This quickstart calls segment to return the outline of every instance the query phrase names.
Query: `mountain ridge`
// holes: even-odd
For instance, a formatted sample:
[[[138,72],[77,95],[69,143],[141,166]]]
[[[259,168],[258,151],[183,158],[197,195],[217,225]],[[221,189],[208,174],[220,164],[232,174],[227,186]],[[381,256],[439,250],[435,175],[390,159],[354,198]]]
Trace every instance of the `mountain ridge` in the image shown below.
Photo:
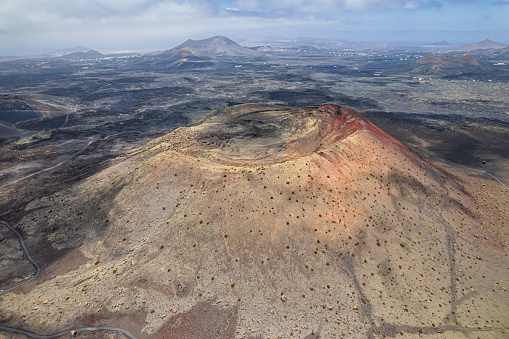
[[[429,74],[450,77],[456,77],[476,75],[488,75],[490,76],[496,72],[493,65],[470,54],[466,54],[461,56],[443,55],[428,55],[421,58],[415,62],[417,66],[411,71],[412,73]]]
[[[64,55],[59,58],[63,59],[68,60],[91,59],[100,58],[104,56],[103,54],[95,50],[89,50],[85,52],[80,52],[80,51],[67,54]]]
[[[461,45],[456,48],[469,51],[488,49],[498,49],[505,48],[509,47],[509,45],[496,42],[493,41],[489,39],[485,39],[485,40],[468,44]]]
[[[216,36],[200,40],[193,40],[189,39],[180,45],[175,48],[180,48],[189,47],[194,48],[208,55],[215,56],[260,56],[261,54],[256,51],[242,46],[238,44],[232,40],[226,37],[222,36]]]

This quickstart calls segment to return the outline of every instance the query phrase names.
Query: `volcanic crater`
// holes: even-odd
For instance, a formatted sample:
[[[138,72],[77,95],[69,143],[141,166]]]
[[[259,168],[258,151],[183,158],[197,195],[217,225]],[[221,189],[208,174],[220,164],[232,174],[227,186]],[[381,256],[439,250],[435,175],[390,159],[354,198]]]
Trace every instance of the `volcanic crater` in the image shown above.
[[[312,107],[289,107],[255,104],[246,104],[227,108],[212,114],[193,127],[180,129],[169,135],[169,141],[173,145],[172,149],[184,154],[200,157],[224,164],[243,166],[255,166],[266,165],[283,162],[312,154],[325,146],[342,139],[362,128],[362,118],[350,109],[334,105],[328,105]]]
[[[74,326],[84,326],[93,312],[94,324],[123,326],[140,338],[239,338],[377,338],[389,336],[467,338],[481,334],[487,338],[501,338],[508,333],[509,300],[507,291],[509,202],[507,190],[493,180],[470,176],[454,168],[448,172],[401,144],[352,110],[338,106],[287,107],[253,104],[230,107],[212,114],[193,127],[179,129],[117,159],[111,166],[66,190],[30,203],[25,217],[16,226],[30,239],[46,237],[54,251],[63,251],[59,261],[45,263],[39,285],[34,282],[1,297],[0,312],[2,323],[47,334]],[[72,260],[80,258],[79,268]]]

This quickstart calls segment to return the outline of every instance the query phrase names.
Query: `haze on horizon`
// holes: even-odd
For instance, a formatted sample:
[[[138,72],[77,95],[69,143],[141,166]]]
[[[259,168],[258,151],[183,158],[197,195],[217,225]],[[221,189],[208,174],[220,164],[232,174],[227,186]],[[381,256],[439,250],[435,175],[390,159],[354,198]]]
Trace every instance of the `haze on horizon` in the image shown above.
[[[200,39],[215,35],[225,35],[233,38],[243,36],[282,36],[294,38],[299,36],[333,38],[375,42],[432,42],[446,40],[452,43],[470,43],[488,38],[501,43],[509,43],[509,25],[506,20],[509,13],[509,0],[283,0],[276,2],[264,0],[95,0],[15,0],[0,0],[0,56],[36,54],[58,49],[80,45],[103,50],[166,49],[176,46],[188,38]]]

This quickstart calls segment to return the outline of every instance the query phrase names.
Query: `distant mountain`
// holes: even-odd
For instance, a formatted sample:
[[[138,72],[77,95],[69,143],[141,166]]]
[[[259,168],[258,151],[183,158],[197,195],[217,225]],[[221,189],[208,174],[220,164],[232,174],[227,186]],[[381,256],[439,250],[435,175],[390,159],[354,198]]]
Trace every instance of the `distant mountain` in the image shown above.
[[[236,37],[236,41],[243,46],[251,48],[255,47],[270,46],[269,48],[286,46],[291,39],[289,38],[278,36],[243,36],[239,37]]]
[[[214,67],[217,62],[197,49],[190,47],[185,47],[183,48],[174,48],[163,52],[155,56],[155,65],[178,69],[199,69]]]
[[[444,40],[444,41],[437,42],[429,44],[429,45],[434,46],[451,46],[452,44]]]
[[[128,65],[136,67],[146,67],[170,69],[200,69],[213,67],[219,62],[192,47],[187,47],[179,48],[177,47],[152,56],[147,56],[128,59]]]
[[[485,62],[470,54],[460,56],[442,55],[428,55],[416,61],[416,67],[411,72],[415,74],[429,74],[448,77],[455,77],[469,75],[485,75],[492,74],[494,71],[493,65]]]
[[[186,48],[192,48],[204,53],[205,55],[212,56],[259,56],[263,55],[260,52],[244,47],[240,45],[228,38],[220,36],[213,37],[201,40],[188,40],[182,44],[176,47],[177,49]]]
[[[494,60],[498,60],[506,62],[509,58],[509,47],[504,47],[506,48],[486,49],[480,50],[476,52],[476,55],[480,55],[488,59]]]
[[[330,38],[321,38],[303,37],[299,37],[295,39],[295,42],[300,46],[305,46],[309,45],[314,46],[318,46],[328,48],[333,48],[344,47],[345,43],[347,43],[347,41],[346,40],[342,40]]]
[[[104,56],[103,54],[97,51],[93,50],[89,50],[85,52],[75,52],[61,56],[62,59],[71,60],[88,59],[92,59],[99,58]]]
[[[260,46],[267,46],[272,50],[280,48],[286,49],[293,48],[300,48],[306,46],[318,47],[332,49],[355,49],[359,50],[372,49],[386,49],[398,47],[384,42],[374,43],[376,42],[351,41],[343,39],[325,38],[300,37],[296,38],[288,38],[275,36],[269,37],[262,37],[258,36],[252,37],[248,36],[237,39],[243,46],[256,47],[261,51]]]
[[[487,39],[482,41],[474,43],[462,45],[458,46],[457,48],[462,50],[471,51],[482,49],[497,49],[509,47],[509,45],[495,42],[491,40]]]
[[[49,53],[45,53],[48,55],[57,56],[69,55],[68,54],[80,52],[86,52],[90,50],[90,48],[86,48],[81,46],[75,46],[77,47],[66,48],[58,50],[53,51]]]
[[[480,65],[479,59],[472,55],[467,54],[460,56],[454,56],[432,55],[428,55],[416,61],[416,63],[421,64],[461,64],[476,65]]]
[[[203,53],[199,50],[195,48],[190,47],[186,47],[180,48],[176,47],[156,55],[155,57],[178,60],[180,59],[189,58],[200,58],[204,57],[204,53]]]

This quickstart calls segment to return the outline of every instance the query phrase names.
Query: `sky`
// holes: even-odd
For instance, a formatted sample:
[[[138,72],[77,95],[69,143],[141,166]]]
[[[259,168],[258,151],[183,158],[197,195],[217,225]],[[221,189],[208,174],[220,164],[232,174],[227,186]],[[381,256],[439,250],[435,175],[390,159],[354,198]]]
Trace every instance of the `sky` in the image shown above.
[[[259,0],[85,0],[0,0],[0,55],[16,55],[37,54],[80,45],[98,50],[169,49],[188,39],[201,39],[217,35],[223,35],[232,38],[249,36],[318,37],[377,42],[417,41],[430,43],[445,40],[454,43],[470,43],[489,38],[495,41],[509,44],[509,0],[281,0],[277,1]]]

